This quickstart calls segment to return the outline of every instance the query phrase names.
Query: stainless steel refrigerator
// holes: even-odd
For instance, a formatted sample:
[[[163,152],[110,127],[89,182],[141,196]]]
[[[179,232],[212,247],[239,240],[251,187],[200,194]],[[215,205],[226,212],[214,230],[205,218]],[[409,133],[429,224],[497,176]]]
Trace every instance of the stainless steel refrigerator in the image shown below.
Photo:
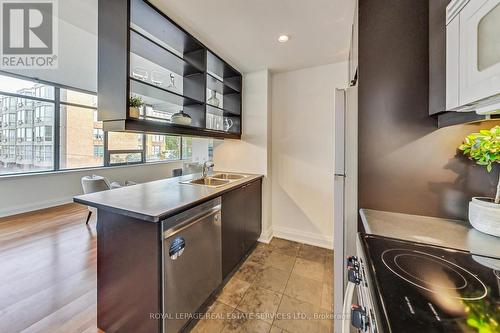
[[[358,152],[357,143],[357,98],[358,90],[357,86],[352,86],[346,89],[335,89],[335,122],[334,145],[335,149],[334,192],[334,309],[335,318],[334,327],[334,333],[341,333],[346,320],[349,320],[349,310],[343,308],[343,303],[346,284],[345,258],[355,253],[357,226],[357,156]]]

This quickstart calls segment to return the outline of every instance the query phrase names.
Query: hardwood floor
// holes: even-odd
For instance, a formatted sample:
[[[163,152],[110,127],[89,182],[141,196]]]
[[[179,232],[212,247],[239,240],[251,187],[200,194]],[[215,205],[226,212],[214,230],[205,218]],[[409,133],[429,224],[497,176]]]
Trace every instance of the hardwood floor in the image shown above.
[[[91,333],[100,332],[96,327],[96,238],[95,221],[85,226],[85,220],[88,212],[85,206],[69,204],[53,208],[0,219],[0,333],[31,332]]]
[[[0,333],[34,332],[69,333],[104,333],[96,328],[96,237],[95,220],[85,226],[85,220],[88,212],[86,207],[74,203],[63,206],[0,219]],[[221,313],[232,316],[226,318],[222,316],[200,320],[193,332],[266,332],[297,333],[308,332],[315,333],[332,332],[332,315],[333,253],[328,250],[275,238],[269,245],[260,244],[223,289],[208,314]],[[308,313],[308,318],[299,320],[278,320],[278,314],[299,313]],[[253,320],[251,314],[266,314],[265,320]],[[313,314],[321,315],[318,320]]]

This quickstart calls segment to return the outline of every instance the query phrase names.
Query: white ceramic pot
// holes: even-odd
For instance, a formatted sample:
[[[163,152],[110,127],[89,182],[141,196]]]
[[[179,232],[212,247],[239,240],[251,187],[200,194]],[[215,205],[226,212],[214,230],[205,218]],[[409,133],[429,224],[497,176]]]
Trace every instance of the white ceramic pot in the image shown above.
[[[171,122],[175,124],[183,125],[188,126],[192,123],[192,118],[187,114],[182,111],[181,111],[177,113],[176,113],[171,116]]]
[[[129,107],[129,117],[132,118],[139,118],[140,116],[140,111],[138,107]]]
[[[500,204],[494,203],[493,199],[489,198],[481,197],[473,197],[469,204],[469,220],[472,226],[476,229],[484,233],[499,237],[500,237]]]

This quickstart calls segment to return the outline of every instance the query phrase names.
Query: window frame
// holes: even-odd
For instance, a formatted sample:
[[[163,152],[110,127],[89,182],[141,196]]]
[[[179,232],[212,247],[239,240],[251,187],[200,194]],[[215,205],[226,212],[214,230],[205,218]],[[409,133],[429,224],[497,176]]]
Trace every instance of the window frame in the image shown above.
[[[147,134],[166,136],[180,136],[180,145],[179,158],[160,161],[146,161],[147,147],[146,137],[147,133],[142,133],[142,149],[120,150],[108,150],[108,132],[104,130],[103,147],[104,152],[103,165],[77,168],[60,168],[60,138],[60,130],[61,120],[60,114],[62,105],[67,106],[90,109],[97,111],[98,107],[63,101],[61,99],[61,89],[69,90],[92,95],[97,96],[97,93],[77,88],[45,81],[7,72],[0,70],[0,76],[11,77],[49,86],[54,87],[54,98],[50,99],[37,97],[38,92],[31,96],[15,93],[0,91],[0,95],[6,97],[21,98],[25,104],[27,101],[34,102],[38,101],[52,104],[54,108],[54,112],[50,125],[45,124],[40,126],[53,126],[53,130],[52,134],[53,138],[52,142],[53,146],[52,157],[52,168],[45,170],[40,170],[29,172],[17,172],[0,174],[0,178],[13,177],[50,173],[64,173],[68,172],[130,165],[136,166],[142,164],[146,164],[169,163],[183,160],[183,136],[169,134],[149,133]],[[141,161],[128,163],[110,163],[110,156],[117,153],[141,153]],[[36,120],[35,109],[31,116]],[[35,140],[35,135],[34,133],[31,140]],[[34,158],[35,150],[33,150],[33,160]],[[11,148],[6,146],[5,148]]]

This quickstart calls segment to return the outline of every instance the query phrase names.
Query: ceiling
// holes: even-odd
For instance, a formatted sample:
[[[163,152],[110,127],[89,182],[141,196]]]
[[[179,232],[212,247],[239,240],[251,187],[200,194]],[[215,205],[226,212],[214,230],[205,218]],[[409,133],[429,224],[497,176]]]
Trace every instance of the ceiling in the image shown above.
[[[350,36],[350,28],[354,10],[354,0],[182,0],[151,0],[151,2],[202,42],[209,48],[242,72],[250,72],[268,68],[275,73],[347,60]],[[287,43],[281,44],[276,40],[280,34],[288,34],[291,38]]]

